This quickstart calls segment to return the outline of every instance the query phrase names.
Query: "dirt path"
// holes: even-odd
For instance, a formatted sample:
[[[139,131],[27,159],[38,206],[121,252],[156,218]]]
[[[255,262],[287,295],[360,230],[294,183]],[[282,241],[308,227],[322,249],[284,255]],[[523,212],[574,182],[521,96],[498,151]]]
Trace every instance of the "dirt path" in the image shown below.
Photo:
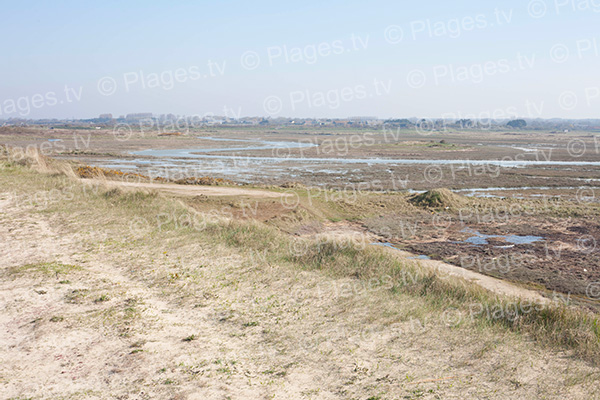
[[[549,299],[543,296],[539,292],[521,287],[506,281],[436,260],[415,260],[420,264],[435,271],[441,276],[452,276],[461,278],[474,283],[494,293],[511,297],[515,297],[544,304],[549,303]],[[138,183],[115,181],[107,181],[108,185],[138,189],[141,188],[155,190],[177,195],[190,196],[244,196],[258,198],[278,198],[292,195],[288,193],[280,193],[258,189],[246,189],[231,187],[184,185],[152,183]],[[356,240],[357,236],[365,236],[360,240],[368,243],[381,242],[382,238],[368,232],[357,224],[352,224],[344,221],[339,223],[328,224],[321,234],[339,237],[349,236]],[[404,260],[409,259],[414,259],[415,255],[408,252],[396,249],[388,248],[391,253],[398,256]]]
[[[382,281],[365,284],[352,278],[330,279],[318,271],[304,271],[282,265],[272,265],[259,254],[246,255],[218,245],[213,248],[176,232],[162,232],[160,241],[152,241],[152,232],[138,231],[139,239],[131,238],[128,221],[99,224],[102,215],[84,207],[85,214],[67,202],[63,211],[53,212],[0,201],[0,229],[0,383],[0,390],[6,398],[183,399],[339,399],[358,398],[455,399],[474,398],[497,399],[588,399],[598,395],[598,370],[561,352],[542,348],[505,331],[456,326],[452,315],[431,313],[419,298],[387,294]],[[58,262],[79,267],[65,272],[41,273],[30,265]]]
[[[515,297],[544,304],[549,303],[549,299],[543,296],[539,292],[521,287],[506,281],[436,260],[416,260],[419,264],[434,270],[441,276],[452,276],[461,278],[474,283],[494,293],[511,297]],[[291,195],[287,193],[278,193],[270,191],[257,189],[245,189],[229,187],[193,186],[170,184],[146,183],[136,183],[113,181],[107,181],[112,185],[124,187],[152,189],[177,195],[192,196],[204,195],[209,196],[243,196],[263,198],[275,198]],[[378,242],[382,239],[367,232],[362,227],[352,224],[341,222],[327,226],[326,231],[322,233],[342,237],[350,234],[355,240],[357,234],[365,235],[364,241]],[[413,259],[415,255],[405,251],[390,248],[389,251],[405,260]]]
[[[543,304],[547,304],[551,301],[536,291],[518,286],[510,282],[489,276],[437,260],[427,260],[417,259],[415,254],[398,249],[386,246],[381,247],[405,261],[410,260],[435,271],[441,277],[450,276],[457,277],[476,284],[494,293],[505,296],[519,298]],[[385,239],[370,232],[358,224],[343,221],[325,225],[324,232],[317,234],[337,238],[348,238],[359,242],[363,244],[385,244]]]
[[[154,183],[142,183],[115,181],[105,181],[108,186],[132,188],[135,189],[146,189],[155,190],[167,193],[184,196],[243,196],[257,198],[279,198],[291,195],[288,193],[279,193],[271,191],[259,189],[246,189],[234,187],[217,186],[186,185]]]
[[[524,288],[503,280],[492,277],[476,272],[437,260],[420,260],[416,260],[419,264],[435,271],[440,276],[452,276],[461,278],[465,280],[476,284],[494,293],[510,297],[514,297],[543,304],[547,304],[551,301],[536,291]],[[405,259],[414,259],[415,255],[401,250],[389,249],[390,252],[398,254]]]
[[[419,264],[434,270],[441,276],[451,276],[458,277],[477,284],[490,291],[498,294],[546,304],[550,302],[548,298],[542,296],[539,292],[521,287],[506,281],[436,260],[416,260]],[[151,189],[177,195],[190,196],[244,196],[258,198],[278,198],[292,195],[288,193],[280,193],[258,189],[246,189],[231,187],[200,186],[152,183],[138,183],[115,181],[106,181],[110,185],[121,187]],[[362,241],[379,242],[383,239],[368,232],[358,225],[345,222],[341,222],[327,225],[323,234],[341,237],[351,235],[355,240],[357,235],[365,235]],[[390,252],[404,259],[414,259],[415,255],[405,251],[389,248]]]

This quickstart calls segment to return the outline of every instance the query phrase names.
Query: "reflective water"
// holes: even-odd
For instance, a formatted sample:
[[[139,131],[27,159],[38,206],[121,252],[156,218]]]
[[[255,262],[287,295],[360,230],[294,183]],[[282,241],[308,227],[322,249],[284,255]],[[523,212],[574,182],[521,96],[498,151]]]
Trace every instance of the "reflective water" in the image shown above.
[[[489,235],[483,234],[471,228],[465,228],[460,232],[465,232],[475,235],[464,240],[464,242],[476,245],[482,245],[489,244],[488,239],[495,238],[500,238],[505,240],[505,241],[514,245],[519,244],[529,244],[545,239],[539,236],[523,235]],[[502,248],[508,248],[508,246],[496,246]]]
[[[210,149],[202,148],[149,150],[135,151],[130,154],[145,156],[151,156],[172,159],[185,158],[208,159],[236,160],[241,158],[246,159],[250,158],[255,161],[278,162],[287,162],[291,161],[298,162],[353,164],[378,164],[401,165],[406,164],[429,165],[490,165],[508,167],[539,165],[572,166],[600,166],[600,162],[592,161],[555,161],[547,160],[533,161],[511,160],[475,160],[463,159],[455,160],[433,159],[392,159],[370,158],[326,158],[304,157],[289,157],[284,154],[280,157],[261,156],[251,157],[235,155],[224,155],[198,154],[199,153],[226,151],[239,151],[261,149],[277,149],[281,150],[304,147],[301,142],[294,146],[290,144],[296,142],[280,142],[285,144],[277,147],[276,142],[271,142],[273,147],[253,146],[242,148],[228,148]]]
[[[417,255],[419,256],[409,257],[407,258],[409,259],[413,259],[426,260],[430,260],[431,258],[429,256],[425,255]]]
[[[137,172],[146,175],[177,179],[184,176],[221,176],[239,182],[253,182],[270,178],[294,180],[307,174],[326,174],[336,182],[352,182],[361,180],[366,166],[383,165],[393,174],[392,166],[421,165],[458,165],[458,168],[468,168],[479,165],[493,165],[505,167],[521,167],[533,165],[543,168],[551,168],[561,165],[564,171],[569,166],[600,166],[600,162],[578,161],[544,161],[486,160],[435,160],[371,158],[332,158],[291,156],[293,149],[317,147],[317,143],[255,139],[208,137],[199,137],[199,139],[221,143],[220,147],[198,147],[181,149],[150,149],[131,152],[134,158],[124,159],[89,161],[94,165],[131,172]],[[482,188],[464,192],[467,196],[496,197],[489,191],[500,190],[524,190],[520,188]],[[255,157],[246,155],[249,150],[270,150],[270,154]],[[232,152],[235,154],[218,154],[223,152]],[[317,181],[314,185],[320,185]]]
[[[255,157],[245,157],[257,161],[280,162],[292,161],[297,162],[328,163],[355,164],[388,164],[392,165],[413,164],[458,165],[490,165],[510,167],[533,165],[594,166],[600,166],[600,162],[592,161],[513,160],[476,160],[462,159],[458,160],[422,159],[393,159],[371,158],[329,158],[307,157],[292,157],[284,152],[276,152],[274,157],[263,156]],[[257,143],[254,145],[239,147],[206,148],[168,149],[157,150],[151,149],[131,152],[135,155],[177,159],[184,158],[233,160],[240,159],[240,155],[214,155],[197,153],[222,152],[227,151],[234,152],[239,151],[262,150],[268,149],[273,150],[288,150],[302,148],[319,147],[316,143],[285,141],[275,141],[247,139],[234,139],[207,137],[197,137],[201,139],[215,141]]]

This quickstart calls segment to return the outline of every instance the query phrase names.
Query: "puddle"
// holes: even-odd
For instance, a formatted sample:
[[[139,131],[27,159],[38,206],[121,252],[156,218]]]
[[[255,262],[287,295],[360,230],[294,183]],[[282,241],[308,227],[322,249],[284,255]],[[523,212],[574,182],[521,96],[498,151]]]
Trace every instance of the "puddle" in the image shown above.
[[[374,242],[369,244],[378,246],[387,247],[397,250],[401,250],[399,249],[390,243],[384,242]]]
[[[584,186],[564,186],[558,187],[540,186],[536,187],[532,186],[526,186],[522,187],[498,187],[480,188],[458,189],[453,191],[468,197],[489,198],[504,198],[507,196],[489,193],[489,192],[520,191],[518,192],[527,191],[539,191],[562,190],[572,190],[587,189],[598,190],[600,187]],[[544,197],[544,194],[528,194],[532,197]],[[514,197],[523,199],[524,197]]]
[[[515,244],[530,244],[544,239],[543,237],[537,236],[527,235],[523,236],[515,235],[509,235],[504,237],[507,242]]]
[[[412,259],[425,260],[430,260],[431,258],[429,256],[425,255],[417,255],[419,256],[409,257],[408,258],[408,259]]]
[[[248,139],[227,138],[223,138],[209,137],[211,136],[206,137],[202,136],[198,136],[197,139],[201,139],[214,141],[218,141],[237,142],[256,142],[256,140]]]
[[[515,144],[510,145],[504,144],[496,144],[491,146],[509,148],[521,151],[528,152],[537,152],[543,150],[552,150],[556,148],[556,145],[554,144],[538,143],[540,144],[534,144],[530,145],[524,144],[519,145]]]
[[[512,245],[500,246],[494,246],[500,248],[509,248],[513,247],[518,244],[531,244],[538,241],[545,239],[539,236],[525,235],[489,235],[483,234],[473,229],[469,228],[465,228],[460,232],[464,232],[473,234],[474,236],[467,238],[462,242],[477,245],[482,245],[489,244],[488,239],[495,238],[500,238]]]
[[[182,157],[197,158],[220,158],[227,159],[239,156],[212,156],[196,154],[194,153],[229,152],[261,150],[285,150],[305,148],[315,147],[319,144],[311,143],[292,142],[282,141],[274,141],[242,139],[233,139],[206,137],[196,137],[199,139],[215,141],[253,143],[254,145],[239,147],[203,148],[177,149],[155,150],[150,149],[134,152],[131,154],[144,155],[148,155],[160,157],[174,157],[178,158]],[[285,157],[266,157],[268,158],[285,160]]]

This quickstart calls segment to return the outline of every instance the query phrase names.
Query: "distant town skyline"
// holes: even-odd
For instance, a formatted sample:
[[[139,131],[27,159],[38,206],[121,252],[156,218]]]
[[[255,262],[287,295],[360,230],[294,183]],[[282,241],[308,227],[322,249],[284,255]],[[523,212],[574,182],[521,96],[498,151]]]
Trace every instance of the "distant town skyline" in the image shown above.
[[[373,116],[356,116],[341,118],[318,118],[245,116],[234,118],[222,115],[212,115],[208,116],[142,113],[133,113],[122,115],[113,115],[109,113],[104,113],[94,118],[74,119],[16,119],[0,120],[0,125],[9,126],[39,125],[49,127],[71,126],[75,128],[85,126],[95,127],[99,129],[103,127],[117,130],[124,125],[130,128],[137,128],[142,130],[155,129],[166,132],[184,131],[205,126],[226,125],[230,126],[253,125],[322,127],[337,126],[383,129],[408,129],[420,131],[444,131],[458,129],[464,130],[475,129],[501,129],[552,130],[551,133],[568,132],[572,130],[583,130],[593,132],[600,131],[600,118],[593,119],[531,118],[486,119],[456,118],[447,119],[439,118],[422,118],[416,117],[383,119]]]

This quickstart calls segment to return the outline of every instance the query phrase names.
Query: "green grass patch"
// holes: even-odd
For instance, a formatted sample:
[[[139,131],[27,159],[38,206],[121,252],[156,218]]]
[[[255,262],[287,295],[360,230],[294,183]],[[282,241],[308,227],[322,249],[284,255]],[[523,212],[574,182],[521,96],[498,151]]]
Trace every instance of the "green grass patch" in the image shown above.
[[[64,264],[60,262],[43,262],[45,263],[28,264],[21,266],[8,268],[5,274],[5,276],[14,278],[29,275],[38,275],[53,276],[64,275],[84,269],[80,266],[69,264]]]

